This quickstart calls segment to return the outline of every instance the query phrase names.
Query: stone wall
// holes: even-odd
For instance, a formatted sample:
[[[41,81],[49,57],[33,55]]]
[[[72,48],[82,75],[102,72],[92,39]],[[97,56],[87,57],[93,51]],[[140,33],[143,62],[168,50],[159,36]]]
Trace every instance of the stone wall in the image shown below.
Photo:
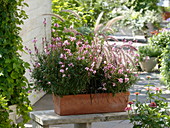
[[[50,38],[51,24],[51,20],[50,16],[43,14],[50,14],[51,12],[51,0],[25,0],[25,1],[29,6],[30,7],[25,7],[24,9],[26,12],[28,16],[28,19],[24,21],[24,25],[22,27],[21,25],[22,30],[20,33],[21,38],[22,36],[23,41],[23,45],[29,47],[27,48],[34,49],[32,41],[33,40],[35,36],[36,37],[38,41],[38,47],[42,47],[41,46],[42,37],[45,37],[45,30],[46,29],[47,40],[48,39]],[[33,104],[46,93],[42,92],[32,92],[28,99],[30,99],[32,104]],[[21,53],[23,59],[28,62],[30,63],[29,55],[24,53]],[[45,17],[47,22],[46,27],[47,28],[44,28],[44,24],[43,23]],[[26,76],[30,81],[30,78],[29,71],[26,72]]]

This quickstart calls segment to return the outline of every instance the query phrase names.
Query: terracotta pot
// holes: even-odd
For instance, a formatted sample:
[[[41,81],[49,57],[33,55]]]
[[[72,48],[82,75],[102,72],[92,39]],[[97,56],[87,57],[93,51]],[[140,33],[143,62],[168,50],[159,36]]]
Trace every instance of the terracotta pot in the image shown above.
[[[73,115],[86,114],[99,113],[116,112],[120,112],[124,111],[124,110],[127,105],[129,98],[130,93],[128,92],[124,92],[126,93],[118,93],[114,96],[110,93],[92,94],[85,94],[73,95],[69,95],[61,97],[53,95],[54,106],[55,112],[56,113],[60,115]]]
[[[152,71],[152,70],[156,65],[157,64],[156,57],[151,57],[149,60],[143,61],[139,63],[143,71],[147,71],[148,72]]]

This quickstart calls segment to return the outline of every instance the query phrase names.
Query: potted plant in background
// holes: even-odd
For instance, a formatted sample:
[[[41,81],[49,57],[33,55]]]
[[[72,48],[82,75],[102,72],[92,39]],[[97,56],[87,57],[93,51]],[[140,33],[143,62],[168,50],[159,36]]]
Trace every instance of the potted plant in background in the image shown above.
[[[131,57],[136,49],[132,46],[128,44],[125,44],[119,47],[114,44],[110,45],[106,42],[108,38],[107,36],[103,34],[107,27],[111,24],[112,20],[107,23],[105,29],[104,27],[100,28],[101,25],[98,26],[101,15],[100,15],[96,25],[93,33],[88,34],[84,35],[80,33],[72,27],[68,28],[65,28],[61,36],[60,31],[61,33],[60,25],[54,24],[55,29],[52,34],[53,36],[50,44],[49,41],[43,40],[42,45],[42,52],[39,51],[36,45],[36,38],[34,41],[35,53],[30,52],[34,67],[32,71],[32,77],[35,83],[35,89],[42,89],[47,92],[52,92],[55,105],[55,112],[60,115],[84,114],[91,113],[111,112],[115,112],[124,111],[125,106],[126,107],[129,94],[128,90],[137,79],[133,72],[135,68],[135,62],[133,62],[133,58]],[[123,47],[128,47],[130,50],[124,50]]]
[[[167,27],[162,29],[163,30],[159,30],[159,33],[158,33],[150,38],[149,41],[149,43],[157,48],[162,50],[162,52],[161,56],[159,60],[160,60],[160,73],[162,77],[162,81],[167,85],[168,88],[170,86],[169,67],[169,48],[170,42],[170,38],[169,34],[170,35],[169,27],[167,24]]]
[[[152,69],[156,66],[158,57],[161,55],[162,51],[160,49],[150,45],[146,45],[144,46],[140,46],[138,47],[138,51],[137,51],[139,55],[138,60],[139,58],[139,63],[141,67],[142,70],[145,71],[149,72],[153,70]]]

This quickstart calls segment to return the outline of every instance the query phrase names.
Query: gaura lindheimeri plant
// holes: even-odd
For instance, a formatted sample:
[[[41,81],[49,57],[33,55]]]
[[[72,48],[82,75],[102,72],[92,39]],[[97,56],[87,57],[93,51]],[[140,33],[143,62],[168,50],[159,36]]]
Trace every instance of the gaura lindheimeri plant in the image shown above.
[[[155,85],[149,85],[149,84],[145,86],[146,88],[146,93],[147,97],[145,101],[143,102],[140,101],[139,97],[140,93],[135,91],[136,99],[137,100],[131,101],[127,104],[130,104],[124,109],[129,112],[128,113],[130,121],[133,125],[133,128],[169,128],[170,124],[170,120],[169,111],[168,102],[166,102],[166,98],[162,97],[162,91],[160,88],[153,86]],[[149,77],[146,79],[150,79]]]
[[[54,24],[55,31],[53,30],[51,43],[50,43],[44,39],[42,43],[42,52],[37,48],[36,44],[37,40],[35,38],[33,42],[35,49],[34,53],[30,52],[33,62],[32,78],[34,79],[36,89],[42,89],[47,92],[51,92],[60,96],[72,94],[100,93],[111,93],[126,92],[130,88],[137,78],[135,74],[133,73],[135,68],[135,63],[130,55],[134,55],[134,50],[136,50],[134,47],[128,44],[125,44],[121,46],[117,46],[116,44],[109,45],[107,42],[108,37],[103,34],[98,32],[100,27],[95,27],[94,33],[90,35],[83,35],[76,30],[72,27],[64,29],[63,33],[66,33],[62,35],[57,34],[60,30],[58,24]],[[91,40],[87,40],[86,36],[91,36]],[[129,50],[122,49],[128,46]],[[30,51],[29,49],[26,50]]]

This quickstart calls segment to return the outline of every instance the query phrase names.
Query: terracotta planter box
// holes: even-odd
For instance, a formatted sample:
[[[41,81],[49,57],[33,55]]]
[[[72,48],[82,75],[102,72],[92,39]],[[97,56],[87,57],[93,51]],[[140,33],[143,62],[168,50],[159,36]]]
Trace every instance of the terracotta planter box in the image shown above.
[[[54,106],[55,112],[56,113],[59,115],[71,115],[88,114],[99,113],[118,112],[123,112],[128,102],[130,93],[128,92],[124,92],[126,93],[117,93],[114,97],[111,93],[93,94],[88,94],[72,95],[62,96],[64,97],[55,96],[53,95]]]

